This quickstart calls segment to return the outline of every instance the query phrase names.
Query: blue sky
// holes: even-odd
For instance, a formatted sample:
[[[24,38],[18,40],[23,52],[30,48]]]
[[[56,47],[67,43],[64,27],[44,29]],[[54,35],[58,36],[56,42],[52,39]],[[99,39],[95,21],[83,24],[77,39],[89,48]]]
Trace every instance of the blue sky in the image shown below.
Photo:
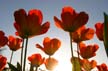
[[[15,31],[15,29],[13,25],[14,21],[14,19],[13,15],[14,11],[19,9],[22,8],[28,11],[31,9],[40,9],[42,11],[43,15],[43,23],[47,21],[49,21],[51,26],[50,27],[49,31],[46,34],[34,37],[29,39],[28,50],[28,56],[34,53],[40,53],[44,56],[47,56],[40,50],[35,48],[35,44],[37,43],[42,44],[43,42],[44,37],[58,38],[59,39],[62,41],[62,45],[60,49],[55,53],[53,57],[54,57],[59,60],[60,60],[61,63],[66,64],[65,62],[70,63],[69,61],[71,53],[70,55],[70,52],[69,37],[68,33],[62,30],[57,28],[54,24],[54,22],[53,17],[56,16],[59,18],[60,18],[61,11],[64,6],[69,6],[73,7],[76,11],[77,12],[85,11],[85,12],[89,14],[89,18],[88,22],[86,26],[94,28],[94,24],[99,21],[102,22],[104,21],[103,16],[103,12],[106,12],[108,15],[108,5],[107,7],[108,0],[30,0],[0,0],[0,30],[2,30],[6,33],[7,37],[9,35],[14,35]],[[104,51],[104,47],[102,42],[98,40],[96,36],[91,40],[86,42],[88,43],[86,44],[92,44],[97,43],[99,46],[99,50],[97,52],[97,56],[92,59],[94,59],[100,64],[104,62],[108,64],[107,58],[105,53]],[[15,51],[14,59],[15,57],[14,62],[18,61],[17,60],[17,59],[21,59],[19,57],[20,50],[16,52]],[[8,50],[4,50],[2,54],[9,58],[10,56],[10,51]],[[6,49],[9,49],[7,48],[9,47],[5,46]],[[75,45],[74,48],[76,48]]]

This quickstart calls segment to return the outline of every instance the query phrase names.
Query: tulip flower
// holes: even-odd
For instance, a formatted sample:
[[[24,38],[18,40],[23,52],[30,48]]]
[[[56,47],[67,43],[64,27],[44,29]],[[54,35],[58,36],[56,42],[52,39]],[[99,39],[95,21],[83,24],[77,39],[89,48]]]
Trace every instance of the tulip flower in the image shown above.
[[[7,58],[1,55],[0,56],[0,71],[4,71],[3,70],[7,62]]]
[[[10,50],[15,51],[21,48],[21,45],[22,39],[13,37],[14,36],[9,36],[8,40],[8,44],[7,44],[10,49]]]
[[[6,45],[8,41],[8,38],[6,37],[4,32],[0,30],[0,48]]]
[[[105,50],[108,58],[108,43],[107,45],[108,39],[108,33],[107,35],[108,31],[108,16],[105,12],[104,15],[104,23],[101,23],[99,22],[95,24],[96,32],[96,36],[97,34],[98,39],[104,42]]]
[[[45,58],[42,58],[41,54],[37,53],[38,54],[34,54],[28,57],[28,59],[31,63],[31,65],[37,68],[44,63]]]
[[[56,38],[50,39],[49,37],[45,37],[47,38],[44,38],[43,44],[43,48],[41,45],[37,44],[36,43],[36,47],[40,49],[46,53],[46,54],[50,56],[54,54],[60,47],[61,43],[61,41]]]
[[[72,37],[74,38],[72,38],[74,42],[79,43],[79,42],[89,40],[93,38],[95,31],[94,33],[94,29],[90,28],[85,28],[87,27],[84,26],[80,27],[77,31],[73,32],[72,33]]]
[[[92,57],[96,55],[96,53],[94,53],[98,50],[99,46],[97,44],[91,45],[86,46],[84,43],[80,43],[79,46],[80,51],[80,55],[85,59],[91,58]]]
[[[15,10],[14,15],[15,21],[14,26],[17,31],[16,34],[23,38],[26,38],[35,36],[43,34],[47,32],[49,28],[50,24],[49,22],[46,22],[42,25],[43,16],[41,11],[37,9],[33,9],[28,12],[28,15],[24,9],[20,9],[16,11]]]
[[[73,48],[72,44],[72,40],[73,38],[71,33],[76,31],[77,30],[81,27],[85,25],[87,22],[89,17],[87,13],[83,12],[78,13],[74,10],[76,9],[73,9],[73,8],[69,6],[64,6],[66,7],[62,8],[61,16],[61,20],[59,19],[55,16],[54,17],[55,25],[59,28],[65,30],[63,31],[69,32],[70,39],[71,53],[72,57],[74,57]]]
[[[11,36],[9,36],[8,39],[8,43],[7,44],[10,49],[11,50],[12,50],[10,61],[10,63],[11,63],[14,51],[16,51],[21,48],[21,45],[22,39]]]
[[[60,21],[56,16],[54,16],[54,20],[57,27],[63,29],[64,31],[73,32],[77,30],[79,28],[87,23],[88,19],[88,14],[87,14],[84,12],[77,13],[73,8],[69,6],[64,6],[66,7],[62,8],[61,19]]]
[[[83,70],[86,71],[90,71],[97,66],[97,62],[94,60],[88,61],[90,60],[84,59],[83,58],[80,62],[82,63],[80,63]]]
[[[23,65],[24,63],[23,70],[24,71],[25,71],[26,59],[27,54],[27,50],[28,38],[29,38],[39,35],[43,34],[47,32],[50,26],[50,23],[48,21],[43,24],[42,25],[43,17],[42,12],[41,11],[37,9],[33,9],[28,12],[28,15],[24,9],[20,9],[16,11],[15,10],[14,15],[15,21],[14,26],[17,32],[16,31],[16,35],[20,36],[21,38],[26,39],[25,51],[24,54],[25,52],[24,57],[24,61]],[[22,51],[23,53],[23,48]]]
[[[100,41],[104,41],[103,33],[104,35],[103,30],[104,26],[103,23],[99,22],[95,24],[96,32],[96,34],[98,38]]]
[[[53,69],[58,65],[58,61],[54,58],[50,58],[52,57],[48,58],[47,58],[45,62],[45,65],[47,69],[53,71],[51,70],[55,70]]]
[[[108,71],[108,66],[104,63],[100,65],[97,65],[97,67],[98,71]]]

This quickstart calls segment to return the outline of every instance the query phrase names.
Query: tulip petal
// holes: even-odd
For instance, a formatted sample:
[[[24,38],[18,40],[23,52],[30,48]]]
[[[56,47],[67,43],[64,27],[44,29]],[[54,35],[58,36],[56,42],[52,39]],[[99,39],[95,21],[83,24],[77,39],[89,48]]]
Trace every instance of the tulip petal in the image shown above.
[[[103,26],[104,28],[103,23],[102,23],[99,22],[95,24],[96,32],[96,34],[99,40],[103,41],[104,37],[103,39]]]
[[[41,54],[37,53],[38,54],[34,54],[28,57],[29,62],[30,61],[32,65],[38,67],[45,62],[44,61],[45,58],[42,58]]]
[[[37,44],[36,43],[36,47],[42,50],[43,51],[44,51],[43,47],[41,45]]]
[[[78,29],[78,28],[86,24],[88,20],[89,17],[87,16],[89,15],[84,12],[80,12],[77,16],[75,20],[74,20],[71,28],[74,28],[73,32],[74,31]],[[76,27],[76,25],[77,25],[77,26]]]
[[[73,8],[69,6],[64,6],[66,7],[62,8],[62,13],[67,13],[68,12],[72,14],[72,15],[76,13],[74,9]]]
[[[28,15],[29,17],[29,15],[32,16],[31,18],[33,18],[34,15],[34,18],[37,18],[35,16],[39,17],[38,18],[37,20],[39,21],[39,24],[42,24],[43,16],[41,11],[36,9],[33,9],[29,11]],[[37,19],[33,20],[35,21]]]
[[[4,36],[6,34],[4,32],[0,30],[0,36]]]
[[[55,15],[54,17],[55,25],[59,28],[63,28],[62,23]]]
[[[88,14],[87,14],[84,12],[80,12],[77,16],[76,18],[73,22],[73,28],[74,26],[75,30],[79,28],[77,27],[80,27],[86,24],[88,20]],[[76,27],[76,25],[77,25],[77,26]]]
[[[92,38],[93,38],[95,31],[94,33],[94,29],[90,28],[87,29],[80,34],[82,34],[81,37],[82,35],[81,39],[84,40],[88,40]]]
[[[6,37],[4,32],[2,31],[0,31],[0,48],[6,45],[8,41],[8,38]]]
[[[24,9],[20,9],[20,10],[14,12],[15,21],[16,21],[18,25],[24,27],[20,29],[23,29],[27,27],[26,23],[27,24],[26,18],[27,20],[27,15]],[[23,25],[22,26],[22,24],[23,24]]]
[[[40,32],[40,34],[43,34],[47,32],[50,26],[50,23],[49,22],[45,22],[41,27]]]
[[[7,58],[1,55],[0,56],[0,71],[2,71],[4,68],[7,62]]]
[[[79,47],[80,49],[80,55],[85,59],[91,58],[92,57],[96,55],[96,53],[94,53],[98,50],[99,46],[97,44],[85,46],[85,44],[84,43],[80,43]]]

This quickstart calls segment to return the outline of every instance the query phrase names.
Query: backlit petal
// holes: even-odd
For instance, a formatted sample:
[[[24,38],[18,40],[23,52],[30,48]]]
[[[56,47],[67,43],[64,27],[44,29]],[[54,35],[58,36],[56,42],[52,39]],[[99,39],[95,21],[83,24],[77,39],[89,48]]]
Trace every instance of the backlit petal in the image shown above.
[[[84,25],[88,22],[88,18],[89,18],[88,14],[87,14],[84,12],[80,12],[77,16],[75,20],[74,20],[71,28],[74,28],[73,32],[74,31],[78,29],[78,28]],[[76,27],[76,25],[77,25],[77,26]]]
[[[54,17],[55,25],[59,28],[63,28],[62,23],[55,15]]]
[[[98,23],[95,24],[96,32],[96,34],[99,40],[103,41],[103,23],[98,22]]]
[[[29,11],[28,15],[35,16],[33,17],[38,16],[39,24],[42,24],[43,16],[41,11],[36,9],[33,9]]]

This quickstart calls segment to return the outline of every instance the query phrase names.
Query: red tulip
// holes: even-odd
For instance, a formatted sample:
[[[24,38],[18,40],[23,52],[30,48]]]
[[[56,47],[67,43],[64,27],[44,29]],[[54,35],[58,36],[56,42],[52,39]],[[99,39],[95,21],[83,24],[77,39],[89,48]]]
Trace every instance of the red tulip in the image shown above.
[[[91,58],[92,57],[96,55],[96,53],[94,53],[98,50],[99,46],[97,44],[91,45],[86,46],[84,43],[80,43],[79,46],[80,51],[80,55],[85,59]]]
[[[104,29],[103,23],[98,22],[98,23],[95,24],[96,32],[96,34],[99,40],[103,41],[104,40],[103,33],[104,35],[103,31],[103,27]]]
[[[103,63],[104,64],[98,65],[97,66],[98,71],[108,71],[108,66],[107,65]]]
[[[6,45],[8,41],[8,38],[6,37],[4,32],[0,30],[0,48]]]
[[[21,48],[21,45],[22,39],[13,37],[14,36],[9,36],[8,40],[9,40],[7,45],[9,46],[10,50],[15,51]]]
[[[0,56],[0,71],[2,71],[4,68],[7,62],[7,58],[1,55]]]
[[[55,16],[54,15],[54,20],[57,27],[69,32],[73,32],[77,30],[79,28],[87,23],[88,19],[88,14],[87,14],[84,12],[76,13],[74,9],[71,7],[67,6],[63,8],[62,11],[61,16],[61,20],[60,20]]]
[[[29,62],[30,61],[32,65],[38,67],[42,64],[44,63],[45,58],[41,58],[43,57],[39,54],[34,54],[28,57]]]
[[[87,27],[84,26],[80,27],[77,31],[73,32],[72,33],[72,37],[73,41],[77,43],[82,41],[89,40],[93,38],[95,31],[94,33],[94,29],[90,28],[85,28]]]
[[[90,61],[86,59],[82,59],[84,60],[81,60],[81,66],[83,70],[84,68],[84,71],[90,71],[94,68],[96,67],[97,63],[95,60]]]
[[[54,54],[60,47],[61,43],[60,40],[56,39],[57,38],[51,39],[49,37],[45,37],[47,38],[44,38],[43,44],[43,48],[41,45],[37,44],[36,43],[37,48],[41,49],[43,51],[48,55],[50,56]]]
[[[23,38],[26,38],[35,36],[43,34],[47,32],[49,28],[50,24],[49,22],[46,22],[42,25],[43,16],[41,11],[36,9],[33,9],[28,12],[28,16],[26,13],[24,9],[20,9],[20,10],[14,12],[15,21],[14,25],[16,30],[17,30],[16,34]]]

